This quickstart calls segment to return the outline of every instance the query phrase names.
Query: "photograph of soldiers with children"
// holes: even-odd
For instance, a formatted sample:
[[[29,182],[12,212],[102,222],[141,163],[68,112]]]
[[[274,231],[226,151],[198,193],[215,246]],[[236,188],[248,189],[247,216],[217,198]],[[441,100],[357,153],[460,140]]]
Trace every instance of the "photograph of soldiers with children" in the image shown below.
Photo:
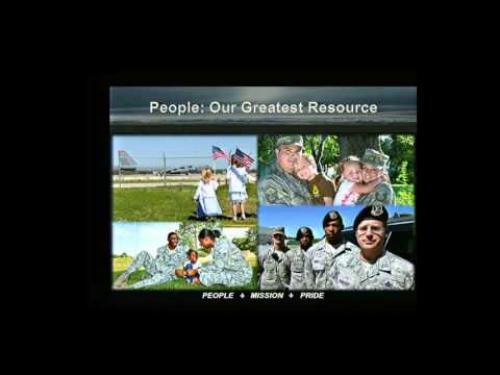
[[[387,205],[396,204],[413,205],[413,191],[414,135],[368,135],[282,135],[259,137],[259,177],[258,196],[260,205],[331,205],[340,206],[372,204],[378,202]]]
[[[152,234],[150,230],[143,234],[139,232],[135,235],[137,242],[151,249],[159,245],[155,253],[151,250],[143,250],[138,252],[132,257],[123,259],[126,263],[115,265],[113,272],[113,290],[124,289],[183,290],[212,287],[225,288],[256,289],[256,257],[253,250],[256,246],[256,228],[242,228],[238,236],[217,224],[204,224],[200,223],[174,226],[167,229],[168,225],[158,226],[157,234]],[[149,242],[151,236],[156,236],[155,242]],[[135,244],[128,251],[133,254]],[[115,260],[120,261],[123,257],[117,256]]]

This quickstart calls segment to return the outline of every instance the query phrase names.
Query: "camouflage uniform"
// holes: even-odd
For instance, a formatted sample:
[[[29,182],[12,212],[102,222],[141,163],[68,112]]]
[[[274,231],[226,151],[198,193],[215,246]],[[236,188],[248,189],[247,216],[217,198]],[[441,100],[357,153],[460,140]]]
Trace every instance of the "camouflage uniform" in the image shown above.
[[[206,286],[211,286],[215,284],[221,284],[225,286],[234,287],[242,286],[246,284],[250,283],[253,274],[252,269],[245,259],[240,249],[228,240],[224,239],[218,239],[212,249],[212,261],[204,264],[200,270],[200,282]]]
[[[300,180],[282,169],[275,160],[272,164],[268,173],[259,183],[258,189],[259,203],[265,205],[272,205],[276,204],[285,205],[306,205],[313,204],[313,199],[308,188],[307,182]],[[285,145],[298,146],[303,150],[303,140],[301,136],[292,136],[283,136],[278,139],[276,143],[276,148]]]
[[[396,255],[384,250],[375,262],[372,264],[362,259],[362,249],[359,251],[338,259],[332,268],[330,276],[333,282],[333,289],[414,289],[414,268],[413,264]],[[357,231],[360,225],[366,220],[375,221],[380,221],[385,227],[389,217],[389,213],[383,205],[377,203],[373,205],[367,206],[360,211],[354,220],[353,225],[354,230]]]
[[[260,277],[260,290],[275,290],[284,289],[289,286],[290,278],[289,269],[290,265],[287,257],[284,251],[275,249],[272,245],[269,245],[264,254],[259,257],[259,263],[263,269],[263,271]],[[273,257],[273,254],[278,257],[276,261]],[[289,250],[286,247],[282,250]]]
[[[368,206],[368,205],[372,205],[377,202],[383,205],[389,205],[394,204],[394,192],[392,186],[387,182],[381,182],[375,187],[374,191],[368,194],[360,196],[357,201],[356,204]],[[366,149],[361,161],[362,163],[370,165],[374,168],[387,172],[389,165],[389,156],[386,155],[373,149]]]
[[[322,289],[333,289],[333,284],[330,272],[334,264],[338,259],[351,253],[357,253],[360,251],[358,247],[350,242],[344,241],[334,248],[325,238],[314,245],[307,251],[305,261],[305,272],[304,272],[307,289],[315,290]]]
[[[170,252],[167,246],[163,246],[157,249],[157,254],[154,259],[147,251],[142,251],[136,256],[131,264],[124,273],[119,277],[127,277],[142,266],[151,277],[131,285],[130,288],[137,289],[167,282],[176,279],[175,273],[175,269],[186,260],[186,248],[178,244],[174,252]]]
[[[385,182],[381,182],[376,186],[374,191],[368,194],[360,196],[355,204],[368,206],[378,202],[385,205],[390,205],[394,204],[394,192],[392,187],[389,183]]]
[[[289,288],[294,290],[298,290],[307,289],[306,284],[304,272],[305,268],[306,252],[300,248],[299,248],[288,251],[286,254],[290,268],[290,284]]]
[[[375,263],[369,266],[367,262],[362,259],[361,253],[353,253],[339,259],[334,265],[331,272],[331,277],[334,289],[351,289],[392,290],[414,289],[414,268],[413,264],[396,255],[386,251],[383,255],[377,259]]]
[[[259,184],[259,203],[263,205],[271,205],[275,204],[286,205],[305,205],[314,204],[306,183],[285,172],[275,162],[272,166],[270,174],[265,177]]]

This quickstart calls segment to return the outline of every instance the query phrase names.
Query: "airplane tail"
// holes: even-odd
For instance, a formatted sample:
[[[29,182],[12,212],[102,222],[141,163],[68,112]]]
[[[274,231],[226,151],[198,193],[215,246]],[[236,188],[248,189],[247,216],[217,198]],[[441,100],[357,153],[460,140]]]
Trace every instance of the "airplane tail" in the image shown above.
[[[120,168],[133,168],[137,167],[137,163],[127,152],[123,150],[119,150],[118,152],[119,154],[119,158]]]

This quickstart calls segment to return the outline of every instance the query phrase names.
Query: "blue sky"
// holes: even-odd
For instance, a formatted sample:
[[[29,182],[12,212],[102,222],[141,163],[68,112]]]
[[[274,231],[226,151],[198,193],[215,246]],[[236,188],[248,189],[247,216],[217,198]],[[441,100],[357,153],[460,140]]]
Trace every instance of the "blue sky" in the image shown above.
[[[125,150],[137,161],[139,167],[156,167],[161,165],[163,152],[166,152],[167,164],[168,167],[177,167],[183,165],[212,165],[211,153],[213,145],[220,147],[226,152],[235,151],[236,147],[249,154],[257,161],[257,136],[229,136],[219,135],[215,136],[209,135],[183,136],[169,135],[167,136],[114,136],[112,149],[113,161],[113,166],[118,166],[118,150]],[[224,168],[227,163],[223,160],[216,160],[216,168]],[[254,168],[258,164],[254,162]]]
[[[169,232],[178,230],[180,223],[176,222],[159,222],[161,223],[151,222],[123,223],[115,222],[113,225],[113,254],[119,255],[124,252],[130,255],[134,256],[138,253],[143,250],[147,251],[154,255],[156,254],[156,249],[161,246],[165,245],[167,241],[166,239]]]
[[[269,227],[284,226],[287,234],[295,234],[298,228],[302,226],[309,226],[313,231],[315,238],[319,238],[323,236],[322,220],[325,214],[330,210],[334,209],[340,212],[346,227],[352,225],[354,219],[363,206],[346,206],[342,207],[322,206],[296,206],[292,207],[284,206],[260,206],[258,216],[259,226]],[[389,217],[392,217],[396,211],[400,213],[414,213],[414,206],[386,206],[389,212]]]

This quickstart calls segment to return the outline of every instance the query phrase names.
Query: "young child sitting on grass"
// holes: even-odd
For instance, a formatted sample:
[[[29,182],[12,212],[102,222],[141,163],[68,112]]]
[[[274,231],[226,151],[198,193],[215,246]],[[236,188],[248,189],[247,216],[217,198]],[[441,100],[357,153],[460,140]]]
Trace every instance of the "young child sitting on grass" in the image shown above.
[[[194,284],[196,285],[200,284],[199,275],[200,265],[198,261],[198,252],[192,249],[190,249],[186,252],[188,261],[184,263],[182,275],[188,283]]]

